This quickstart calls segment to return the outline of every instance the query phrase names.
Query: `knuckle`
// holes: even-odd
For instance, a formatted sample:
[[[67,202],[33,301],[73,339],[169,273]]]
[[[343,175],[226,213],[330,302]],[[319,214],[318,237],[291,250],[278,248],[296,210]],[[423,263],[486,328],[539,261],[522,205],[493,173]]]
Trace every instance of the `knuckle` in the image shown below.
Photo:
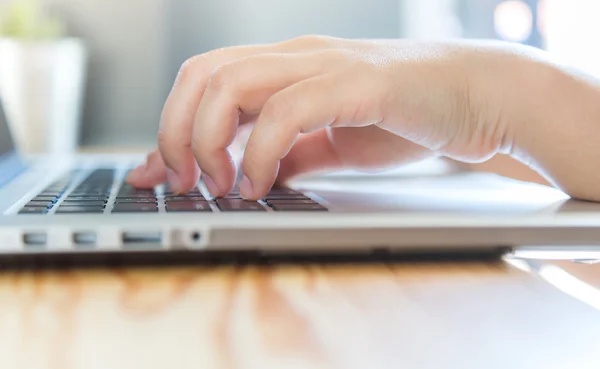
[[[331,38],[324,36],[320,35],[308,34],[309,35],[304,35],[293,38],[287,41],[288,45],[300,48],[316,47],[321,46],[327,45],[331,42]]]
[[[199,63],[204,57],[201,55],[197,55],[187,59],[181,66],[176,79],[176,83],[189,79],[195,72],[196,68]]]
[[[229,98],[236,100],[252,93],[256,87],[253,83],[255,75],[260,72],[260,69],[269,56],[262,55],[258,56],[249,56],[234,60],[226,64],[221,65],[214,69],[209,77],[207,88],[212,92],[219,94],[227,94]]]
[[[235,64],[225,64],[217,67],[213,69],[208,80],[207,88],[211,90],[218,93],[227,90],[232,84],[231,82],[234,77]]]

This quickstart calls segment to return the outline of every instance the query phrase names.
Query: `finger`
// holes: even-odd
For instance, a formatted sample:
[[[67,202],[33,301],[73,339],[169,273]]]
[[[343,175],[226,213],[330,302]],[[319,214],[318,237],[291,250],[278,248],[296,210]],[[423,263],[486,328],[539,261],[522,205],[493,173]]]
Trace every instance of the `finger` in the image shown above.
[[[265,195],[273,184],[276,178],[280,160],[287,155],[300,133],[308,133],[327,126],[364,126],[381,122],[381,110],[377,102],[384,101],[367,81],[351,81],[345,73],[334,73],[305,80],[275,94],[265,104],[248,142],[245,152],[243,166],[245,176],[241,186],[242,195],[249,199],[258,199]],[[356,88],[357,82],[362,88]]]
[[[133,186],[139,188],[152,188],[159,184],[163,183],[166,179],[166,167],[158,150],[154,150],[151,154],[148,155],[145,163],[132,170],[127,176],[126,181]]]
[[[190,148],[190,138],[192,131],[194,117],[212,71],[218,66],[227,62],[248,56],[271,52],[289,53],[326,47],[337,40],[321,37],[302,37],[292,40],[271,45],[243,46],[221,49],[188,59],[181,68],[163,110],[158,138],[160,151],[167,166],[175,172],[173,178],[178,183],[171,183],[174,190],[180,192],[190,188],[195,184],[195,177],[192,170],[192,152]]]
[[[212,75],[198,109],[193,130],[192,149],[203,173],[203,177],[212,195],[217,196],[227,193],[233,187],[235,178],[235,168],[228,148],[235,138],[241,114],[251,116],[258,114],[268,99],[277,92],[298,82],[322,73],[327,66],[335,64],[333,53],[313,53],[309,54],[264,54],[247,57],[219,67]]]
[[[331,171],[341,169],[346,167],[336,151],[330,138],[328,129],[322,129],[315,132],[302,135],[299,136],[289,153],[280,161],[280,166],[276,181],[281,184],[295,177],[305,174]]]
[[[191,148],[191,135],[193,128],[193,121],[198,106],[202,98],[210,74],[216,66],[233,59],[262,52],[261,47],[239,47],[193,57],[184,63],[180,70],[173,87],[168,97],[162,114],[158,138],[159,149],[167,166],[173,170],[169,182],[175,192],[185,192],[195,185],[197,179],[197,173],[193,171],[195,161]]]

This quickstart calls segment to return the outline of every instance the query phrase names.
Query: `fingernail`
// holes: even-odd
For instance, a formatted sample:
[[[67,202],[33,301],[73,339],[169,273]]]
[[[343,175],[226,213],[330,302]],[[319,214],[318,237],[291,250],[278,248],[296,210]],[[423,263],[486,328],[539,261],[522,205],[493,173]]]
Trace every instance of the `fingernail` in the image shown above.
[[[182,189],[181,181],[180,181],[179,177],[172,169],[168,168],[167,169],[167,180],[173,192],[178,193],[180,193]]]
[[[219,195],[220,193],[219,188],[211,177],[204,173],[202,175],[202,180],[211,195],[211,196],[215,197]]]
[[[250,199],[253,195],[253,187],[251,182],[248,177],[244,176],[244,177],[240,184],[240,192],[241,196],[245,199]]]

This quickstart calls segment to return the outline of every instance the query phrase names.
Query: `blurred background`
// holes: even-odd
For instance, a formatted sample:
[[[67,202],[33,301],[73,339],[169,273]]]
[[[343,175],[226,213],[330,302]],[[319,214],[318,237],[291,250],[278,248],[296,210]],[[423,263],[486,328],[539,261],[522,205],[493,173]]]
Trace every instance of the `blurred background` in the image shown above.
[[[600,49],[595,41],[600,32],[600,1],[594,0],[227,0],[38,0],[0,0],[0,46],[0,82],[0,91],[14,125],[23,132],[42,132],[39,127],[26,130],[23,126],[50,125],[42,140],[57,136],[56,132],[71,132],[76,145],[108,147],[153,147],[163,103],[180,66],[188,57],[220,47],[251,43],[272,42],[304,34],[323,34],[343,37],[440,39],[451,38],[497,38],[524,43],[547,49],[569,63],[600,76]],[[32,149],[57,147],[38,143]]]

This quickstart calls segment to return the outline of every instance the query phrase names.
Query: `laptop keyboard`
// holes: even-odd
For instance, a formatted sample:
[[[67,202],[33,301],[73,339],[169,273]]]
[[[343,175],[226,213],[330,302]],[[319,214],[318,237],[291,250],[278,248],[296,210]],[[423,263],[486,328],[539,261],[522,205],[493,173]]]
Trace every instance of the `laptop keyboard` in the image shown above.
[[[98,169],[89,174],[84,180],[71,191],[68,191],[75,177],[79,172],[75,171],[69,176],[50,185],[20,209],[19,214],[99,214],[122,213],[156,213],[160,212],[173,213],[243,212],[265,212],[269,211],[282,212],[320,212],[327,211],[326,207],[300,192],[287,188],[281,187],[273,188],[265,198],[258,202],[243,200],[237,187],[233,189],[230,193],[222,198],[214,199],[206,198],[198,188],[193,189],[185,195],[175,194],[166,183],[158,192],[152,189],[137,189],[123,182],[118,184],[116,194],[112,196],[112,191],[115,180],[115,171],[111,169]]]

